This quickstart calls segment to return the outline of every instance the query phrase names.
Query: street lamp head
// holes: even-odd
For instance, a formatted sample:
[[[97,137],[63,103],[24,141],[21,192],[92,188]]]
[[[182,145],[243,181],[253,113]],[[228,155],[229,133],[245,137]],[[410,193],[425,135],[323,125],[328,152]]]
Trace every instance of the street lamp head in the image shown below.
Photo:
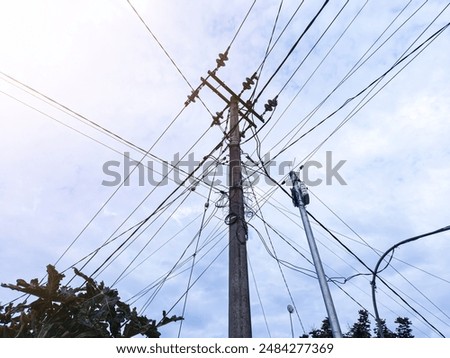
[[[288,311],[291,315],[294,311],[294,309],[292,305],[288,305],[287,308]]]

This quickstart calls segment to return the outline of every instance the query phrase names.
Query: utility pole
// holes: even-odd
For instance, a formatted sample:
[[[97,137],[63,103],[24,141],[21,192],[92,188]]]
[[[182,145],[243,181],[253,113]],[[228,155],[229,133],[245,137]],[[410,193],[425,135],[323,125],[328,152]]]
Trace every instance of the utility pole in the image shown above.
[[[342,333],[340,328],[338,319],[333,302],[319,254],[307,214],[305,205],[309,204],[309,195],[306,187],[304,183],[300,181],[296,174],[291,170],[290,177],[294,187],[291,189],[294,206],[299,208],[305,231],[319,282],[331,327],[332,333],[334,338],[342,338]]]
[[[230,102],[230,133],[229,156],[230,160],[229,175],[229,212],[227,220],[229,227],[229,338],[251,338],[252,334],[251,329],[251,321],[249,291],[246,241],[247,239],[247,227],[244,214],[244,203],[242,182],[240,138],[238,101],[237,97],[232,96]]]
[[[229,226],[229,315],[228,329],[230,338],[252,338],[247,257],[246,244],[248,233],[244,212],[244,196],[242,184],[241,161],[241,151],[240,147],[241,135],[239,124],[239,118],[243,118],[250,127],[256,128],[255,123],[248,117],[251,115],[264,123],[263,116],[257,113],[253,108],[254,104],[251,100],[244,101],[241,96],[245,91],[250,89],[257,79],[256,72],[242,83],[243,88],[238,95],[217,76],[218,69],[224,66],[228,58],[228,48],[225,52],[220,54],[217,60],[217,67],[212,71],[208,71],[208,78],[201,77],[201,84],[189,95],[185,105],[195,102],[200,90],[205,86],[207,87],[226,103],[226,107],[221,112],[217,112],[213,119],[212,125],[220,125],[225,110],[229,108],[229,131],[227,135],[229,139],[229,213],[225,221]],[[270,113],[277,105],[277,99],[275,98],[265,103],[265,111]],[[210,84],[213,79],[217,84]],[[229,92],[224,96],[223,91]]]

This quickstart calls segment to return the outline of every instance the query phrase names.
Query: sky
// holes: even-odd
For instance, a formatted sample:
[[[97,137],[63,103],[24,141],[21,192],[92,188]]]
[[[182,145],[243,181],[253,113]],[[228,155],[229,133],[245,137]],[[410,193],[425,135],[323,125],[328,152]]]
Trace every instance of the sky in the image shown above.
[[[288,305],[294,305],[293,328],[296,337],[320,326],[326,312],[300,216],[288,195],[291,185],[284,183],[289,171],[305,166],[301,176],[309,186],[311,200],[307,208],[335,237],[310,220],[343,333],[348,331],[362,309],[367,309],[374,328],[370,269],[374,268],[381,255],[398,241],[449,226],[450,169],[449,160],[450,35],[445,26],[449,23],[450,11],[447,1],[332,1],[322,8],[323,1],[182,1],[178,0],[50,1],[0,0],[0,213],[0,283],[44,277],[46,265],[53,264],[66,275],[65,282],[76,286],[72,266],[118,290],[121,297],[143,314],[158,320],[164,310],[184,317],[182,324],[173,323],[160,329],[163,337],[224,337],[228,336],[227,171],[227,104],[208,85],[200,86],[204,78],[227,99],[231,95],[207,74],[216,68],[216,58],[228,49],[226,66],[219,68],[216,75],[235,93],[241,93],[243,82],[257,72],[259,80],[240,97],[245,101],[257,98],[254,109],[266,122],[250,115],[256,130],[241,118],[242,154],[248,235],[249,278],[253,337],[291,337]],[[380,314],[393,330],[395,317],[410,317],[416,337],[450,337],[449,233],[440,233],[399,247],[382,266],[380,276],[388,285],[377,281],[377,303]],[[1,287],[0,302],[7,303],[19,295]],[[276,97],[278,104],[273,112],[265,112],[264,103]],[[199,98],[186,104],[189,95],[200,85]],[[212,125],[215,112],[224,113],[220,125]],[[265,162],[271,181],[260,167]],[[200,169],[187,178],[200,162]]]

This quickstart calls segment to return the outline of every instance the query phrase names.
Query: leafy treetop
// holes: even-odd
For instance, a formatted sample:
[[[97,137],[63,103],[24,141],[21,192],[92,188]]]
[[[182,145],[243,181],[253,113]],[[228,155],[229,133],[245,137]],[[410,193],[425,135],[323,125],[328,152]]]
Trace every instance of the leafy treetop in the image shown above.
[[[25,302],[14,305],[12,302],[5,306],[0,306],[0,337],[30,337],[34,338],[57,337],[75,338],[100,337],[128,338],[138,335],[157,339],[160,335],[158,328],[165,324],[183,319],[176,316],[168,317],[164,310],[163,317],[159,322],[138,314],[135,308],[131,309],[129,305],[121,301],[117,290],[106,287],[103,282],[98,284],[93,279],[74,269],[75,274],[86,281],[81,287],[77,288],[61,285],[64,275],[58,272],[53,265],[47,265],[47,284],[40,284],[37,279],[32,279],[29,283],[22,279],[18,279],[16,285],[10,284],[2,284],[3,287],[22,292],[38,298],[30,303]]]
[[[368,310],[359,310],[359,318],[350,328],[348,332],[344,334],[344,338],[368,338],[372,337],[371,332],[371,324],[369,318]],[[411,326],[412,324],[408,317],[399,317],[394,321],[397,325],[395,332],[393,332],[387,328],[385,320],[381,320],[383,332],[385,338],[413,338]],[[307,335],[303,338],[331,338],[333,337],[329,320],[327,316],[322,322],[322,325],[320,329],[314,329]],[[378,329],[374,328],[375,337],[377,337]]]

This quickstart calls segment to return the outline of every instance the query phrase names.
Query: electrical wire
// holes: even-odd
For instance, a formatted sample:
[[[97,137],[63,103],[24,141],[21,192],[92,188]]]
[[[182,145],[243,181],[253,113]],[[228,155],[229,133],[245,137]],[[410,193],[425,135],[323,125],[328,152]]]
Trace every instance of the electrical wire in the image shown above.
[[[293,139],[300,131],[312,118],[333,94],[347,81],[371,58],[409,21],[416,15],[421,8],[425,5],[426,1],[418,8],[399,26],[393,32],[388,38],[384,41],[369,55],[368,54],[373,47],[377,44],[386,33],[406,10],[413,0],[410,0],[394,18],[365,52],[341,80],[325,98],[306,116],[296,125],[294,129],[297,128],[295,131],[291,130],[291,138],[289,141]],[[344,31],[338,38],[327,55],[328,56],[331,50],[335,48],[344,35],[360,15],[367,5],[367,1],[358,11]],[[295,100],[303,90],[307,82],[310,82],[311,76],[299,90],[286,108],[274,124],[270,130],[269,133],[286,113],[289,108],[291,107]],[[268,151],[272,151],[275,147],[281,143],[280,141]],[[262,140],[265,140],[268,135],[267,133]],[[320,65],[319,65],[313,73],[315,73]]]
[[[283,0],[282,0],[276,17],[275,23],[273,27],[271,38],[270,37],[268,48],[267,46],[266,52],[261,63],[258,68],[255,72],[257,72],[261,73],[267,59],[272,52],[275,47],[279,42],[279,41],[293,20],[304,3],[304,0],[301,1],[280,33],[277,38],[271,46],[272,38],[272,37],[275,31],[279,16],[280,16],[281,10],[283,4]]]
[[[278,22],[281,12],[283,6],[284,0],[281,0],[280,3],[275,19],[274,23],[265,53],[264,57],[261,64],[255,72],[256,73],[258,74],[252,91],[252,95],[250,96],[251,100],[254,96],[256,92],[259,83],[259,79],[264,68],[267,58],[269,55],[271,48],[271,46],[274,35]]]
[[[354,257],[372,274],[375,272],[366,264],[351,250],[344,244],[324,225],[307,210],[308,215],[331,236],[337,241],[338,241],[340,245]],[[416,309],[410,304],[392,287],[393,285],[380,278],[385,286],[393,293],[415,313],[427,324],[434,329],[434,326],[430,324],[430,322]],[[448,324],[430,311],[425,308],[424,306],[419,304],[421,307],[444,323],[448,325]],[[406,295],[403,291],[402,294],[406,296],[410,299],[413,299],[408,295]],[[418,301],[413,300],[417,305]]]
[[[153,154],[148,150],[143,149],[130,141],[108,129],[58,101],[52,98],[40,91],[9,75],[0,70],[0,74],[6,78],[1,78],[1,79],[22,90],[36,98],[43,101],[84,124],[85,124],[101,133],[106,135],[120,143],[127,145],[130,148],[142,153],[146,153],[151,158],[162,163],[164,160]],[[155,144],[157,144],[161,138],[170,128],[176,119],[170,123],[162,133],[162,135],[156,140]],[[75,130],[73,127],[67,126],[69,129]]]
[[[280,155],[316,129],[328,120],[334,116],[345,107],[366,92],[374,89],[376,85],[401,64],[414,55],[417,55],[410,61],[406,65],[411,63],[417,56],[419,54],[450,26],[450,22],[437,31],[413,50],[407,54],[405,54],[390,67],[390,68],[355,95],[347,99],[344,103],[314,126],[306,132],[286,146],[275,155],[272,160],[276,159]],[[350,115],[345,119],[331,135],[327,137],[327,140],[351,118],[358,112]],[[370,100],[375,96],[371,96],[369,100]],[[405,66],[400,70],[404,70]]]
[[[248,255],[248,263],[250,268],[251,274],[255,288],[255,290],[261,310],[263,317],[265,325],[269,338],[272,338],[271,332],[269,326],[266,315],[265,311],[260,292],[259,291],[258,286],[252,264],[251,263],[250,257]]]
[[[409,307],[415,312],[419,312],[418,311],[415,309],[402,297],[390,286],[385,282],[384,282],[389,289],[397,296]],[[420,317],[423,319],[424,319],[425,324],[429,322],[419,313]],[[361,261],[360,261],[369,271],[371,269],[365,264]],[[354,253],[351,252],[351,249],[350,251],[354,257],[355,256]],[[325,230],[327,231],[331,234],[332,234],[329,230]],[[266,175],[268,175],[267,171],[266,170]],[[274,179],[273,181],[276,183],[276,182]],[[288,196],[290,196],[288,192]],[[280,187],[279,183],[278,186]],[[347,250],[349,250],[348,247]],[[346,247],[345,244],[344,246]],[[284,191],[284,188],[283,189]]]
[[[174,60],[165,48],[156,36],[142,17],[137,10],[132,4],[129,0],[127,0],[127,2],[136,15],[145,27],[151,36],[156,42],[161,49],[177,71],[192,90],[193,90],[193,88],[189,81],[175,62]]]
[[[124,143],[144,153],[143,157],[124,179],[121,183],[88,222],[81,231],[69,245],[56,261],[55,265],[58,264],[67,253],[74,245],[82,235],[127,181],[133,173],[142,163],[145,157],[151,155],[150,152],[179,117],[186,107],[184,107],[165,129],[153,144],[150,149],[146,151],[121,137],[91,120],[37,90],[10,76],[3,72],[0,73],[4,76],[27,89],[29,93],[37,98],[42,97],[55,108],[62,109],[67,113],[76,119],[86,121],[92,127],[97,130],[105,133],[114,139]],[[120,154],[121,153],[108,145],[63,122],[28,104],[7,93],[0,91],[3,94],[34,110],[68,128]],[[121,225],[100,248],[104,248],[110,241],[114,241],[111,237],[115,235],[122,225]],[[86,264],[98,253],[99,249],[88,255],[90,258]],[[178,168],[177,164],[171,165],[172,169]],[[152,156],[162,162],[162,159]],[[209,129],[200,137],[201,139]],[[169,172],[165,177],[168,177]],[[80,259],[77,263],[81,261]]]
[[[374,85],[351,112],[347,115],[335,129],[304,159],[305,161],[312,157],[324,144],[352,118],[366,105],[378,94],[410,64],[415,59],[436,39],[435,35],[439,36],[441,34],[450,26],[450,22],[438,31],[405,57],[399,60],[399,63],[394,65],[395,67],[402,62],[407,59],[410,55],[415,54],[404,66],[400,68],[398,72],[393,75],[386,83],[371,96],[369,96],[375,89],[377,84],[381,82],[384,78],[384,75],[379,78],[373,83]],[[367,96],[369,98],[366,100]],[[414,53],[417,51],[417,54]]]
[[[394,245],[390,248],[381,256],[372,272],[373,272],[372,283],[372,293],[374,309],[376,315],[377,323],[381,325],[380,317],[379,316],[377,307],[375,291],[376,291],[376,279],[378,276],[378,270],[379,266],[383,260],[389,252],[400,246],[410,242],[436,234],[450,230],[450,226],[446,226],[446,227],[424,234],[413,237],[402,241]],[[432,328],[439,334],[444,338],[445,337],[436,327],[426,320],[426,321],[430,326]],[[379,334],[383,334],[381,329],[379,329]],[[426,319],[421,316],[424,320]],[[417,313],[420,315],[420,313],[416,312]]]
[[[138,292],[128,299],[133,304],[137,302],[137,300],[147,295],[152,289],[156,288],[160,290],[166,281],[179,275],[189,270],[189,267],[183,270],[176,274],[177,269],[182,267],[190,261],[190,258],[189,258],[182,262],[182,258],[177,261],[177,264],[173,265],[171,269],[163,275],[149,284]],[[201,260],[224,238],[226,230],[223,227],[221,231],[217,225],[216,228],[209,235],[210,239],[203,245],[199,248],[199,252],[205,249],[209,245],[216,241],[216,243],[198,260],[196,265],[198,265]],[[149,305],[152,301],[155,296],[156,298],[156,293],[146,301]]]
[[[209,204],[213,187],[212,183],[209,190],[209,191],[207,200],[205,204],[201,222],[199,231],[197,235],[196,246],[195,244],[194,254],[192,257],[192,263],[189,275],[187,286],[188,287],[190,286],[192,279],[194,268],[196,261],[196,257],[199,245],[205,223],[205,219],[207,210],[209,208]],[[182,317],[185,317],[185,315],[187,304],[188,296],[188,292],[187,290],[184,300],[182,312]],[[180,323],[178,334],[178,338],[180,338],[183,324],[183,319]],[[212,182],[214,182],[215,174]]]
[[[299,312],[297,308],[290,289],[287,282],[286,278],[281,266],[281,262],[278,258],[276,253],[275,248],[269,234],[267,222],[266,221],[262,216],[261,208],[257,201],[258,208],[257,212],[258,212],[257,216],[261,216],[261,219],[265,225],[264,226],[273,254],[274,255],[270,254],[270,250],[268,250],[269,254],[276,260],[280,273],[283,279],[284,284],[288,293],[291,302],[294,307],[296,314],[298,320],[302,328],[304,333],[306,333],[302,320],[301,320]],[[262,236],[257,229],[253,227],[256,231],[262,240]],[[264,243],[264,240],[261,241]]]
[[[291,75],[280,90],[277,96],[280,96],[281,94],[285,89],[302,66],[314,50],[318,45],[325,35],[342,13],[346,7],[349,3],[349,0],[347,0],[344,4],[319,37],[303,59],[292,73]]]
[[[147,241],[146,245],[143,247],[130,263],[121,275],[113,284],[113,287],[120,279],[120,278],[131,265],[137,258],[156,236],[169,221],[174,213],[179,209],[180,209],[183,204],[190,194],[194,192],[195,186],[191,186],[186,188],[183,193],[181,193],[179,197],[174,200],[165,207],[164,210],[160,210],[158,215],[150,222],[147,225],[140,233],[135,236],[133,240],[132,240],[118,252],[114,260],[111,260],[97,275],[97,276],[113,263],[115,259],[117,259],[121,254],[125,252],[127,248],[137,240],[145,231],[149,229],[149,228],[165,211],[167,209],[176,201],[182,196],[186,193],[188,194],[180,203],[166,219],[157,231],[153,234],[151,239]],[[209,170],[209,166],[208,168],[205,170]],[[217,161],[216,166],[217,168]]]
[[[293,104],[300,94],[329,56],[356,20],[361,14],[364,9],[368,3],[368,0],[363,4],[363,5],[358,11],[347,26],[346,26],[344,30],[339,36],[333,45],[325,55],[308,78],[306,80],[286,107],[261,140],[262,143],[269,135],[279,122],[284,116],[288,110]],[[310,116],[307,116],[295,127],[300,126],[300,130],[306,123],[308,117],[311,118]],[[303,125],[299,125],[303,123]]]
[[[162,279],[158,280],[158,284],[152,284],[133,297],[142,297],[147,294],[151,289],[156,288],[152,295],[147,299],[141,310],[141,312],[145,311],[155,298],[169,278],[173,276],[176,271],[178,267],[182,267],[182,265],[186,264],[192,260],[188,258],[183,262],[181,262],[182,259],[186,254],[189,247],[195,240],[195,236],[194,239],[190,242],[189,246],[185,248],[183,252],[177,261],[167,273],[163,275]],[[228,244],[216,257],[189,287],[170,309],[167,312],[171,312],[175,307],[212,264],[220,255],[227,246],[228,248]],[[198,260],[196,264],[197,264],[214,248],[218,245],[225,235],[224,230],[220,232],[216,232],[215,237],[216,243]],[[203,250],[207,244],[200,247],[199,251]],[[215,240],[209,240],[208,244],[213,242]],[[188,271],[189,269],[188,267],[183,271]]]
[[[157,207],[152,213],[145,218],[142,222],[116,250],[93,272],[91,276],[95,275],[112,257],[117,251],[125,245],[143,226],[145,224],[156,215],[156,214],[167,202],[179,189],[183,187],[188,180],[195,174],[212,154],[223,144],[224,138],[222,141],[212,149],[210,153],[203,158],[192,172],[166,197]],[[146,200],[157,187],[155,187],[141,202],[133,211],[123,223],[127,221]]]
[[[117,280],[116,284],[117,284],[122,281],[128,276],[141,266],[161,250],[184,232],[199,219],[203,215],[201,214],[200,214],[194,218],[166,241],[148,255],[137,264],[119,279]]]
[[[340,221],[359,238],[362,242],[379,256],[381,256],[380,250],[376,250],[370,245],[353,229],[334,211],[327,205],[316,195],[312,191],[308,191],[323,205]],[[439,307],[435,303],[431,301],[429,297],[422,292],[411,282],[399,271],[393,267],[394,270],[406,281],[422,296],[439,311],[444,316],[450,319],[450,316],[446,313]],[[406,262],[401,260],[398,260],[403,263],[413,268],[421,271],[433,277],[441,280],[447,283],[450,283],[450,281],[444,279],[437,276],[417,267]],[[394,257],[392,254],[390,261],[386,263],[386,267],[390,265],[391,261]],[[446,324],[448,324],[441,320],[439,316],[434,316]],[[428,311],[430,313],[434,315],[432,312]],[[380,272],[384,270],[383,268]]]
[[[225,251],[228,247],[228,244],[222,248],[222,249],[216,256],[209,264],[199,275],[192,283],[190,287],[188,289],[190,290],[210,268]],[[187,291],[185,291],[185,292],[172,306],[168,311],[168,313],[172,311],[176,306],[183,298]]]
[[[229,48],[232,46],[239,34],[243,26],[247,20],[256,3],[256,0],[254,0],[246,14],[244,18],[236,32],[230,43]]]
[[[280,64],[275,71],[268,80],[255,98],[254,102],[257,102],[260,97],[262,94],[267,88],[270,83],[281,69],[292,54],[296,48],[307,32],[312,26],[318,18],[329,2],[329,0],[326,0],[321,7],[317,13],[310,22],[291,48],[288,53]]]
[[[193,259],[189,258],[192,262],[190,269],[189,281],[187,285],[187,289],[182,297],[184,296],[184,304],[183,313],[184,313],[188,297],[188,293],[191,288],[197,281],[201,276],[199,276],[191,285],[191,281],[192,279],[194,266],[196,265],[195,260],[200,244],[200,239],[202,230],[203,232],[204,226],[204,222],[206,210],[205,210],[203,215],[202,222],[200,226],[200,231],[197,235],[196,237],[197,239],[195,249],[192,258]],[[282,264],[288,267],[287,263],[282,261],[283,260],[278,259],[272,242],[269,235],[269,239],[270,243],[272,246],[272,252],[270,249],[267,245],[267,244],[264,240],[262,235],[258,232],[257,232],[260,237],[262,240],[263,245],[264,245],[271,256],[275,258],[279,265]],[[165,50],[158,40],[153,34],[151,31],[140,16],[135,9],[131,4],[129,0],[128,2],[133,9],[150,32],[155,39],[166,54],[186,81],[187,81],[183,74],[181,72],[178,67],[173,60]],[[231,43],[233,43],[235,40],[248,16],[249,16],[251,10],[257,1],[255,0],[252,5],[244,20],[238,30]],[[125,277],[125,273],[131,266],[137,258],[137,255],[135,258],[120,275],[118,279],[115,282],[115,283],[120,281]],[[139,230],[142,226],[139,224],[145,224],[146,222],[146,218],[136,225],[132,227],[137,229],[136,231],[135,229],[133,233],[130,237],[134,235],[138,229]],[[260,142],[257,144],[259,153],[258,156],[261,160],[261,142],[258,137],[256,140]],[[171,204],[173,204],[179,197],[178,198],[172,201],[172,203],[165,205],[165,209],[169,208]],[[270,47],[270,44],[275,30],[275,26],[274,26],[268,48]],[[280,7],[275,24],[276,24],[279,15],[281,10],[281,4],[284,2],[281,2]],[[277,71],[273,74],[272,78],[268,81],[270,82],[280,69],[280,66]],[[301,272],[302,271],[297,268],[293,264],[291,268],[295,269],[299,272]],[[269,224],[263,219],[262,214],[258,217],[262,217],[262,221],[265,225]],[[259,172],[263,174],[268,174],[266,170],[265,172],[262,168]],[[335,132],[333,132],[330,136],[337,132],[337,130],[341,128],[343,126],[338,126],[340,127],[337,127]],[[211,194],[212,186],[208,196],[208,203]],[[327,231],[328,230],[324,227],[322,228],[331,235],[331,231]],[[262,91],[267,87],[268,83],[266,85],[260,93],[257,98],[261,95]],[[111,241],[107,241],[104,245],[106,246],[107,245],[111,243]],[[265,196],[266,203],[269,199],[269,196]],[[269,52],[266,50],[265,60],[267,57]],[[258,201],[257,202],[259,207],[258,212],[262,211],[261,210],[261,206],[260,208]],[[155,212],[159,212],[161,215],[162,211],[157,209]],[[279,153],[278,153],[276,157],[285,151],[283,150]],[[167,277],[168,278],[174,272],[170,272]],[[294,73],[291,77],[288,82],[290,81],[295,74],[295,71]],[[288,54],[289,55],[285,58],[285,62],[290,55],[291,54]],[[415,56],[411,61],[407,63],[408,64],[418,56]],[[390,79],[388,83],[398,74],[398,72],[394,77]],[[293,143],[292,143],[286,149],[295,144]],[[424,50],[422,49],[417,55],[421,53]],[[323,6],[325,6],[328,1],[327,0]],[[377,93],[379,93],[379,91],[385,87],[383,86]],[[266,228],[266,233],[268,233],[267,226]],[[375,88],[375,85],[374,85],[371,91]],[[266,326],[268,330],[267,322],[266,320]],[[159,230],[154,234],[158,234]],[[180,259],[183,258],[184,254],[183,254]],[[358,112],[362,107],[359,107]],[[354,116],[357,112],[351,115]],[[449,27],[450,24],[445,25]],[[284,62],[280,65],[281,67],[284,63]],[[180,331],[178,332],[181,332],[181,327],[180,325]],[[366,96],[362,99],[365,100]],[[364,106],[368,101],[363,104]],[[338,284],[337,287],[341,288]],[[295,48],[295,46],[292,50],[292,52]],[[369,99],[369,100],[373,98],[373,96]],[[344,124],[347,122],[341,122]],[[130,229],[125,232],[127,232],[132,229]],[[285,86],[288,84],[286,82]],[[272,180],[273,180],[271,176],[270,178]],[[187,250],[189,246],[185,249]],[[392,255],[391,259],[391,261],[393,257]],[[364,264],[362,261],[360,263]],[[206,272],[205,270],[202,274]],[[255,281],[255,286],[256,284],[256,279]],[[130,217],[134,212],[129,216]],[[350,252],[352,251],[349,248]],[[407,55],[409,56],[411,53]],[[406,65],[402,69],[406,67]],[[284,86],[282,90],[285,88]],[[356,106],[355,109],[358,108]],[[325,141],[321,144],[325,143]],[[253,185],[251,188],[253,189]],[[256,198],[256,194],[254,197]],[[322,224],[316,223],[320,225]],[[335,284],[337,283],[333,281]],[[258,290],[257,288],[256,286],[256,290]],[[265,314],[264,317],[266,319]],[[270,336],[270,332],[269,330],[269,334]],[[1,93],[5,94],[4,92]],[[5,95],[9,96],[8,94]],[[166,197],[169,198],[170,196]],[[339,243],[342,245],[344,244]],[[212,265],[212,261],[211,264],[209,265]],[[111,262],[108,263],[111,264]],[[387,85],[386,83],[385,86]],[[256,138],[256,133],[255,136]],[[301,139],[300,137],[299,140]],[[141,233],[142,234],[143,230]],[[178,265],[179,261],[177,264]]]

